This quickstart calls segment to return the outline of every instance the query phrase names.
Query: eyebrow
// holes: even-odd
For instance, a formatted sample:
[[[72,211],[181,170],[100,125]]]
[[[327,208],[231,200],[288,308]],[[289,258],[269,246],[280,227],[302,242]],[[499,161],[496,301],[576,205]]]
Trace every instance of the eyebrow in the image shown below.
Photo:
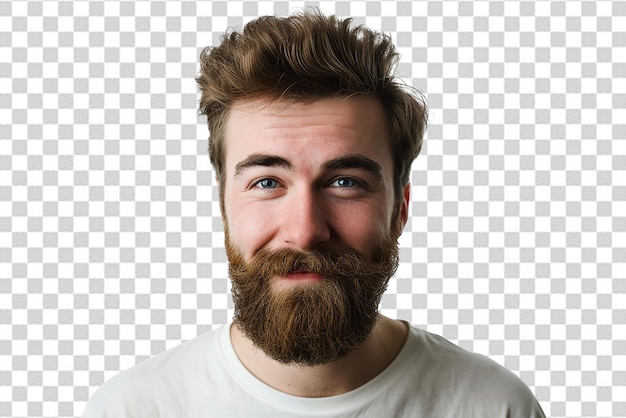
[[[340,157],[325,162],[322,166],[323,170],[344,169],[359,169],[367,171],[376,176],[379,181],[383,178],[383,170],[381,165],[377,162],[360,154],[354,154]]]
[[[282,157],[270,155],[258,154],[251,154],[243,160],[236,164],[235,169],[234,177],[241,175],[244,171],[250,168],[259,166],[266,167],[277,167],[292,170],[293,167],[290,161]]]
[[[353,169],[360,169],[371,173],[379,180],[383,178],[383,170],[381,165],[377,162],[360,154],[352,154],[343,156],[326,161],[322,166],[322,170]],[[262,167],[276,167],[289,170],[293,170],[293,166],[291,162],[285,158],[273,155],[257,154],[251,154],[243,160],[236,164],[235,169],[234,177],[238,177],[245,171],[250,168],[261,166]]]

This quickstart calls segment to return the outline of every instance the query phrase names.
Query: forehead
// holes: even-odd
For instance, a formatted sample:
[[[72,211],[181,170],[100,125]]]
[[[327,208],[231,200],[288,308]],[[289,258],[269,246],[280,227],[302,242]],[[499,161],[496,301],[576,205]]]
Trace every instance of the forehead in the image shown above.
[[[391,156],[391,147],[385,111],[377,98],[360,96],[359,97],[322,99],[311,102],[294,102],[281,101],[269,102],[256,100],[235,103],[231,109],[226,125],[224,150],[226,155],[227,166],[253,153],[276,154],[291,154],[295,159],[306,157],[331,158],[337,154],[358,152],[384,160]]]

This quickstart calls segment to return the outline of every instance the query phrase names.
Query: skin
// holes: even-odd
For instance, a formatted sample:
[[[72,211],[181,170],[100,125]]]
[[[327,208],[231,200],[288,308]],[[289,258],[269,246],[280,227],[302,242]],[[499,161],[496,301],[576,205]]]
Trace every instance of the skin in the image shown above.
[[[408,218],[409,184],[404,188],[399,218],[392,222],[394,203],[392,154],[384,110],[376,99],[368,97],[322,99],[309,103],[247,101],[234,104],[226,126],[224,217],[232,240],[242,251],[246,260],[264,248],[274,249],[290,247],[305,251],[319,244],[341,247],[347,246],[366,256],[370,255],[371,243],[378,241],[395,227],[400,234]],[[312,367],[293,367],[276,362],[254,347],[236,327],[231,327],[231,337],[235,351],[245,366],[258,378],[274,388],[293,395],[310,397],[329,396],[347,392],[369,381],[383,370],[400,351],[408,332],[406,324],[381,316],[370,337],[360,348],[343,359],[327,365]],[[300,271],[272,279],[272,285],[278,290],[288,290],[295,286],[313,286],[324,278],[309,272]]]

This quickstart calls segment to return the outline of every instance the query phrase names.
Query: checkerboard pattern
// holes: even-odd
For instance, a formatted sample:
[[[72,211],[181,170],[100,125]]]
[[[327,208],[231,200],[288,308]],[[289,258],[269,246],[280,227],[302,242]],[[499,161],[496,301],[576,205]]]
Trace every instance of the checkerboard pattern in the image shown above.
[[[197,114],[196,64],[201,48],[217,43],[222,32],[264,14],[284,15],[309,5],[392,34],[402,56],[398,75],[427,95],[431,121],[423,153],[413,167],[411,216],[401,242],[402,263],[380,306],[384,314],[404,319],[491,358],[518,374],[533,390],[549,417],[625,417],[626,405],[626,2],[597,0],[480,1],[85,1],[1,0],[0,9],[0,417],[78,417],[91,392],[117,372],[230,320],[232,308],[216,186],[207,155],[207,125]]]

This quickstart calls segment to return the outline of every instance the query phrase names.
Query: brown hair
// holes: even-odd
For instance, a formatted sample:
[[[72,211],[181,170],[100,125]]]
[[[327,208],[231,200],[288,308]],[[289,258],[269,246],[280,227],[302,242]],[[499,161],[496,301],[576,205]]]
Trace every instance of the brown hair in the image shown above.
[[[353,95],[373,95],[380,100],[386,112],[392,144],[394,167],[394,190],[397,203],[401,202],[403,187],[408,184],[412,161],[419,155],[427,122],[427,109],[422,96],[394,78],[398,56],[389,36],[361,26],[351,27],[351,19],[339,19],[334,16],[326,17],[318,11],[308,11],[286,17],[265,16],[249,22],[241,32],[225,33],[219,46],[205,48],[200,55],[200,74],[196,79],[201,92],[199,107],[200,113],[206,115],[210,132],[209,155],[220,183],[220,199],[223,206],[224,174],[224,131],[230,108],[236,100],[260,98],[270,100],[310,101],[327,97],[347,97]]]

